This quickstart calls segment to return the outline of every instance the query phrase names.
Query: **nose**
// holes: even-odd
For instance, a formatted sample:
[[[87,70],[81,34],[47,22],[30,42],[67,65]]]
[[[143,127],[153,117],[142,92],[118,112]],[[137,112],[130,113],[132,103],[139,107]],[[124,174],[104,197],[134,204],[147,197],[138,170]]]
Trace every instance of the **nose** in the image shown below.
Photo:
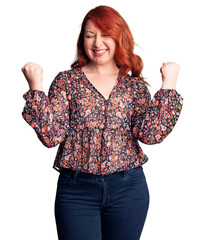
[[[94,44],[94,47],[99,48],[101,45],[102,47],[103,42],[102,41],[102,37],[100,36],[96,36]]]

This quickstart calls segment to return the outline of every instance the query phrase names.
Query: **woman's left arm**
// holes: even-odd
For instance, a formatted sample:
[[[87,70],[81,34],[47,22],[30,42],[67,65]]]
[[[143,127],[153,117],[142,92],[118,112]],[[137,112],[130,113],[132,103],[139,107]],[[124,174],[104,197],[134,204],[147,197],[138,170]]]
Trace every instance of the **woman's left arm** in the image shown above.
[[[179,70],[179,65],[175,63],[164,63],[160,70],[162,74],[162,78],[163,82],[160,90],[156,92],[152,100],[150,93],[147,87],[145,86],[142,92],[141,99],[137,102],[135,107],[134,122],[132,130],[133,136],[142,142],[149,145],[158,143],[162,142],[165,138],[171,132],[175,125],[178,119],[182,109],[183,103],[183,98],[176,90],[176,81],[178,76]]]

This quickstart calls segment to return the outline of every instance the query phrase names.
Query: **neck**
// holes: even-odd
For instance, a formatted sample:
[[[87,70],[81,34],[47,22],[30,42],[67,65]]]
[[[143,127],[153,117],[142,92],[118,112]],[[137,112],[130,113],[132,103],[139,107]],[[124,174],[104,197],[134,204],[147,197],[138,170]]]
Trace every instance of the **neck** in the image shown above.
[[[86,71],[89,72],[96,73],[100,75],[107,75],[117,73],[119,72],[119,68],[117,66],[115,62],[107,64],[99,65],[101,64],[94,64],[93,62],[89,62],[85,67]]]

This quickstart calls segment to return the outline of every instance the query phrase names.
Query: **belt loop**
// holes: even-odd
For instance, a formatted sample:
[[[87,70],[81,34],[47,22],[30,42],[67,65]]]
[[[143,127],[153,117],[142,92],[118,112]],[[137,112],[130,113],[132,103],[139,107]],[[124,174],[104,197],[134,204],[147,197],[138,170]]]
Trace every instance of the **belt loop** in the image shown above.
[[[77,175],[78,175],[79,171],[76,171],[73,176],[73,182],[75,183]]]

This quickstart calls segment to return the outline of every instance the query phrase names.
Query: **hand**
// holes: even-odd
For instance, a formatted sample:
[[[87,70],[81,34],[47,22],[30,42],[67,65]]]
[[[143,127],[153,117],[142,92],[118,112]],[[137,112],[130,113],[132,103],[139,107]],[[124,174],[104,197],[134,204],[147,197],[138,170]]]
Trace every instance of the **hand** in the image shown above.
[[[30,88],[32,90],[34,89],[43,91],[43,68],[38,64],[30,62],[27,62],[21,69],[25,77],[26,78]]]
[[[162,87],[160,88],[165,89],[176,89],[176,84],[178,76],[180,69],[180,65],[174,62],[166,62],[168,63],[163,63],[162,68],[161,66],[160,71],[162,75],[162,82],[163,80]]]

